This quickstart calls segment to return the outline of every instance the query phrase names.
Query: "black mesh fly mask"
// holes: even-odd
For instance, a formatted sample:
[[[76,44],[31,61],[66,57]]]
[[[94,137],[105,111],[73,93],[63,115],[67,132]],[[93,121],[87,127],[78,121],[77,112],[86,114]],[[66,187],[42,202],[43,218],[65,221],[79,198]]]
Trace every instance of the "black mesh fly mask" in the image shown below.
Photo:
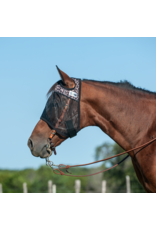
[[[67,89],[62,85],[61,81],[58,81],[53,90],[50,94],[47,101],[45,108],[40,118],[48,124],[53,131],[54,129],[57,133],[66,137],[74,137],[80,129],[80,105],[81,85],[81,81],[80,79],[72,78],[73,79],[75,83],[75,87],[71,89]]]

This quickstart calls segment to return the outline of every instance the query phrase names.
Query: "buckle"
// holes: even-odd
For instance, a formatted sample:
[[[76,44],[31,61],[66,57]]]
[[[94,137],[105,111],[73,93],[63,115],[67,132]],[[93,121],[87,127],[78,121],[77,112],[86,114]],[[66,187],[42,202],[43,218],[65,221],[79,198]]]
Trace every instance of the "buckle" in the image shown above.
[[[52,138],[56,133],[56,131],[54,130],[52,130],[50,135],[49,138],[49,139],[53,139]]]

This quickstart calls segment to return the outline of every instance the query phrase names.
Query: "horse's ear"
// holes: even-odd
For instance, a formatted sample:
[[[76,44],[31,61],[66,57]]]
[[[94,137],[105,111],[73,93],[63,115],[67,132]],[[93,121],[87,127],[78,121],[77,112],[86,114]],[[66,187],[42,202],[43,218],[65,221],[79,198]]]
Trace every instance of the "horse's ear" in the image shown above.
[[[72,80],[74,79],[72,79],[65,73],[59,69],[57,65],[56,66],[56,67],[60,75],[61,79],[62,80],[64,85],[68,88],[73,88],[75,85],[74,81]]]

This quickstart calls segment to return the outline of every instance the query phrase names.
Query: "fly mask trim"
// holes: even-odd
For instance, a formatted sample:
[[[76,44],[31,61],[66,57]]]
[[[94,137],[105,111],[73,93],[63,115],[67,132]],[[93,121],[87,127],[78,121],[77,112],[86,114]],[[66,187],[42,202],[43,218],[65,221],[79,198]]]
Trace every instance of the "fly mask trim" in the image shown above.
[[[57,84],[54,90],[54,91],[64,95],[74,100],[79,101],[80,99],[80,88],[81,84],[80,83],[80,79],[72,78],[73,79],[75,83],[75,87],[73,89],[69,89],[65,88],[62,84]]]
[[[72,78],[73,79],[75,83],[75,87],[72,89],[68,89],[64,87],[61,83],[61,81],[57,82],[57,83],[54,89],[49,97],[44,110],[42,114],[40,119],[44,121],[49,125],[51,129],[55,129],[58,133],[66,137],[71,137],[75,136],[80,129],[80,105],[81,85],[81,81],[80,79]],[[68,100],[69,100],[68,106],[66,111],[62,117],[62,113],[66,105]]]

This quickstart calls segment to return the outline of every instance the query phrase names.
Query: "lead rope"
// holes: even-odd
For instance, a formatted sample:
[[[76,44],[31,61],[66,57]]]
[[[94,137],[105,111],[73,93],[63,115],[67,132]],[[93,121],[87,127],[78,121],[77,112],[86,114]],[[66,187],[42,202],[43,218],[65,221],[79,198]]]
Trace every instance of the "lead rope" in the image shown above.
[[[121,163],[129,157],[129,155],[127,156],[122,160],[120,162],[109,168],[92,174],[84,175],[72,175],[66,174],[60,170],[65,169],[66,169],[66,172],[69,173],[68,170],[69,168],[81,166],[85,166],[93,164],[100,162],[102,162],[122,155],[128,153],[137,149],[142,148],[142,149],[141,149],[135,153],[135,155],[140,151],[156,140],[156,138],[152,139],[151,141],[147,142],[144,144],[137,147],[124,152],[118,154],[114,156],[110,157],[100,160],[85,164],[75,165],[69,166],[71,165],[58,164],[60,165],[54,165],[53,162],[49,161],[49,158],[46,159],[46,164],[52,168],[54,173],[58,175],[62,175],[76,177],[85,177],[95,175],[109,170],[115,167]],[[53,166],[59,167],[57,168],[53,168]],[[56,173],[56,171],[59,171],[59,173]]]

